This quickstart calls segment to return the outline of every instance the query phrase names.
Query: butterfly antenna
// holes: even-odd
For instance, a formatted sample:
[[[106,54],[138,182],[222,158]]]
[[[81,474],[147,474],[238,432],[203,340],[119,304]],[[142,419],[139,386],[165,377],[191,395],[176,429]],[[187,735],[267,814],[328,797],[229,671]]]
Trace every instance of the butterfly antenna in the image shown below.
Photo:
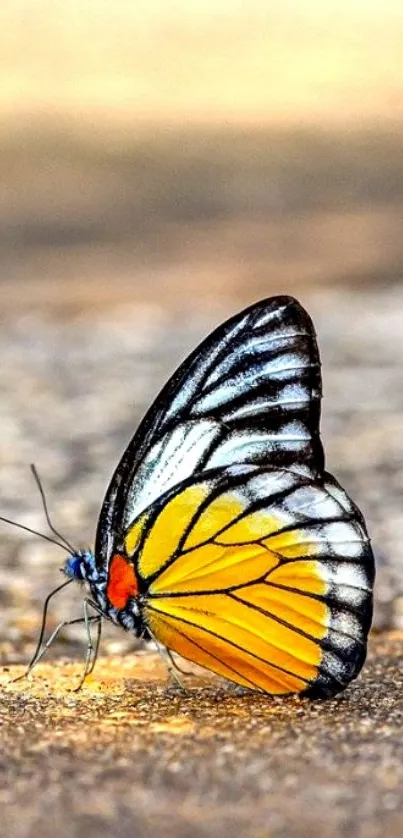
[[[30,468],[33,475],[41,496],[44,511],[47,522],[50,529],[64,544],[68,549],[70,553],[74,554],[76,551],[75,549],[68,541],[53,525],[51,521],[49,513],[45,494],[42,483],[36,468],[34,464],[30,464]]]
[[[34,529],[21,524],[17,522],[7,518],[3,516],[0,516],[0,521],[2,521],[25,531],[37,536],[60,547],[64,552],[68,552],[70,554],[71,550],[64,544],[51,537],[44,534]]]

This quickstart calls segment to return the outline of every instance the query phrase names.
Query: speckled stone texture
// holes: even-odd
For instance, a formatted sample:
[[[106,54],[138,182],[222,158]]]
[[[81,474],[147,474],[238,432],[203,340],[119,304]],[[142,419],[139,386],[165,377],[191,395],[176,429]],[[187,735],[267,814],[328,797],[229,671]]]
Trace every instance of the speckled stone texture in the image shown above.
[[[231,838],[235,835],[250,838],[305,838],[316,835],[331,838],[381,838],[401,838],[403,826],[403,719],[402,632],[372,640],[368,664],[357,682],[333,700],[317,703],[297,698],[275,699],[254,693],[239,695],[208,676],[191,677],[188,692],[167,689],[165,668],[156,655],[150,653],[100,659],[97,669],[80,694],[71,692],[82,671],[78,664],[41,665],[30,682],[7,683],[21,668],[14,668],[0,676],[2,741],[0,761],[1,835],[17,838],[83,838],[121,838],[165,836],[172,838]]]

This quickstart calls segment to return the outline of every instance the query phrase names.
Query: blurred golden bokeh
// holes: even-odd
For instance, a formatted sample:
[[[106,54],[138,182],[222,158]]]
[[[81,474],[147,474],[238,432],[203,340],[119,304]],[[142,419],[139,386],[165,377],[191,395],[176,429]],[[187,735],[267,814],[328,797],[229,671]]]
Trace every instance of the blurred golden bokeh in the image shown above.
[[[301,121],[352,122],[393,120],[403,114],[403,64],[401,57],[403,30],[403,5],[397,0],[328,0],[324,4],[314,0],[285,0],[280,4],[264,0],[177,0],[173,3],[168,0],[69,0],[37,0],[33,3],[3,0],[0,10],[1,111],[11,118],[17,114],[67,115],[79,123],[98,119],[113,120],[172,122],[179,120],[270,124]]]
[[[134,3],[127,0],[38,0],[31,2],[4,0],[0,7],[0,176],[2,184],[0,203],[0,272],[6,309],[50,305],[66,314],[128,300],[146,299],[160,289],[164,306],[181,305],[188,285],[202,306],[213,297],[246,299],[277,290],[296,292],[306,284],[395,282],[402,272],[403,248],[400,232],[403,195],[402,151],[403,77],[403,5],[399,2],[288,0],[282,3],[232,0],[143,0]]]

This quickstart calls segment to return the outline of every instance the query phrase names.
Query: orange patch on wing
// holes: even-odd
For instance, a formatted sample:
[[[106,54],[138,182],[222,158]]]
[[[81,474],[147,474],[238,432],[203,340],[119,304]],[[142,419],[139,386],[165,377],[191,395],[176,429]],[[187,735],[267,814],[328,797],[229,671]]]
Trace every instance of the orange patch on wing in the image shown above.
[[[120,610],[126,606],[129,597],[135,597],[138,593],[138,585],[133,566],[121,555],[115,554],[111,561],[109,569],[109,577],[107,591],[107,595],[109,600],[113,606]]]

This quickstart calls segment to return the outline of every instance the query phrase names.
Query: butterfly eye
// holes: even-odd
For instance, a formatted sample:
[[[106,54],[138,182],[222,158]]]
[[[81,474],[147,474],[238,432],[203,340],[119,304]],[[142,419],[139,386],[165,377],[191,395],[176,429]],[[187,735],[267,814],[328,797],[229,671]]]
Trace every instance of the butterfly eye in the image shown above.
[[[83,563],[83,555],[72,554],[66,561],[64,565],[61,569],[67,577],[72,579],[81,580],[85,578],[85,575]]]

